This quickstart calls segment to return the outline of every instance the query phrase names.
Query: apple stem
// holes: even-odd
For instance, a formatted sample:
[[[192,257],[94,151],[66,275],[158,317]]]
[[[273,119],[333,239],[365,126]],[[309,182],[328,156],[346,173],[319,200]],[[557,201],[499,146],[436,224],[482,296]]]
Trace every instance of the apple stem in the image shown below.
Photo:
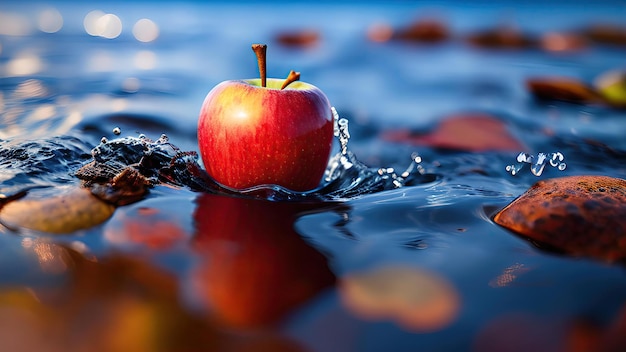
[[[267,76],[266,65],[266,54],[267,44],[252,44],[252,49],[256,55],[260,74],[261,82],[261,87],[266,87],[266,80]]]
[[[298,81],[300,78],[300,72],[296,72],[292,70],[291,70],[288,76],[285,80],[281,87],[281,90],[287,87],[287,86],[295,81]]]

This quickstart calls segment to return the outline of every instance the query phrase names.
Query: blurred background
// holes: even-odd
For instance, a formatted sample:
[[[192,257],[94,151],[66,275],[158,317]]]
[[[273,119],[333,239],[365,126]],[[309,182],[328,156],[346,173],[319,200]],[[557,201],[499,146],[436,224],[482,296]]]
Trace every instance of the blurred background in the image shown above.
[[[597,99],[598,77],[626,66],[626,2],[618,0],[444,1],[273,1],[2,1],[0,9],[0,211],[15,191],[27,186],[51,186],[25,200],[22,214],[44,213],[40,200],[86,199],[73,172],[91,159],[91,149],[120,126],[123,136],[145,134],[156,140],[163,132],[183,151],[197,151],[196,126],[201,102],[212,87],[224,80],[257,77],[258,71],[251,43],[268,43],[268,76],[284,78],[291,69],[302,72],[302,80],[322,88],[341,116],[350,120],[350,149],[369,166],[405,168],[412,152],[418,150],[431,177],[418,185],[357,197],[343,202],[296,206],[194,192],[184,187],[159,184],[142,201],[119,208],[76,202],[73,209],[96,206],[101,223],[59,236],[3,225],[6,207],[0,216],[0,351],[150,351],[161,350],[284,351],[416,351],[609,351],[625,347],[626,286],[623,265],[551,252],[492,223],[491,216],[539,180],[526,169],[514,178],[505,169],[520,152],[564,152],[567,169],[545,168],[547,177],[588,174],[625,178],[626,125],[622,105]],[[531,77],[547,78],[546,89],[539,92],[527,84]],[[550,85],[550,77],[568,77],[566,85]],[[440,123],[452,116],[451,128],[439,130]]]
[[[235,2],[203,1],[172,2],[164,1],[126,1],[98,2],[64,1],[26,2],[3,2],[0,6],[0,70],[2,77],[4,101],[25,77],[33,78],[31,87],[44,89],[57,108],[64,108],[69,113],[59,114],[47,106],[41,113],[49,117],[70,116],[53,125],[53,130],[64,133],[77,123],[103,112],[134,111],[171,117],[186,134],[193,131],[199,107],[206,93],[219,81],[257,76],[256,61],[249,47],[254,42],[268,43],[268,68],[270,76],[283,77],[292,69],[302,72],[302,79],[320,87],[339,110],[350,114],[355,121],[417,127],[430,123],[440,115],[467,108],[496,109],[519,115],[527,96],[522,80],[531,75],[566,75],[588,80],[606,70],[623,64],[623,51],[612,48],[554,43],[546,50],[536,46],[527,51],[476,47],[468,37],[483,31],[511,30],[538,41],[548,33],[577,33],[596,24],[621,25],[626,12],[622,1],[400,1],[380,2],[334,1],[310,2],[301,1]],[[411,26],[424,22],[437,28],[421,28],[432,38],[394,36],[393,30],[410,32]],[[2,137],[17,136],[19,128],[7,122],[5,118]],[[29,128],[29,136],[44,135],[52,131],[47,128]]]

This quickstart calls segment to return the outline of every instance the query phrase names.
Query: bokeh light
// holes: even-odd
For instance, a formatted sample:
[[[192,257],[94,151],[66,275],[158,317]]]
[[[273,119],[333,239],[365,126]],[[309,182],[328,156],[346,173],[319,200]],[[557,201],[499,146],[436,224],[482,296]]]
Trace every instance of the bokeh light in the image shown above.
[[[30,34],[32,30],[32,24],[24,17],[17,14],[11,13],[6,13],[0,12],[0,35],[15,36],[24,36]]]
[[[133,27],[132,31],[134,36],[138,41],[143,42],[151,42],[157,39],[159,35],[159,28],[156,23],[149,19],[144,18],[137,21]]]
[[[113,14],[105,14],[99,18],[96,22],[96,26],[98,30],[100,36],[108,39],[112,39],[116,38],[121,34],[122,30],[122,23],[119,17]]]
[[[87,66],[87,70],[95,72],[102,72],[113,71],[115,68],[115,62],[114,58],[110,52],[106,51],[99,50],[91,53],[88,59]]]
[[[43,32],[48,33],[55,33],[62,29],[64,22],[63,18],[61,14],[57,9],[53,8],[49,8],[40,12],[37,21],[37,25],[39,29]]]
[[[93,10],[86,15],[83,22],[84,28],[87,33],[92,36],[99,36],[99,29],[97,23],[100,18],[106,14],[99,10]]]
[[[114,14],[106,14],[99,10],[93,10],[86,15],[83,22],[85,30],[90,36],[98,36],[109,39],[117,38],[121,34],[123,27],[120,18]]]
[[[31,75],[40,72],[43,68],[43,63],[40,57],[32,53],[22,53],[11,59],[6,65],[6,71],[7,75],[12,76],[22,76]]]
[[[137,52],[133,59],[135,67],[140,69],[147,70],[154,69],[157,64],[157,56],[154,51],[145,50]]]
[[[122,89],[124,92],[131,93],[136,93],[141,87],[141,83],[139,79],[135,77],[127,77],[122,83]]]

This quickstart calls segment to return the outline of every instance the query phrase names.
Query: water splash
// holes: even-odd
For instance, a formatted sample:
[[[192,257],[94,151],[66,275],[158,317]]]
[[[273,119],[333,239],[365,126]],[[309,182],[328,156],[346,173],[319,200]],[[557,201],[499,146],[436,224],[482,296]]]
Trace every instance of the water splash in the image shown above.
[[[155,142],[142,134],[137,137],[122,137],[109,140],[104,136],[99,144],[91,150],[92,161],[85,165],[75,172],[76,176],[89,184],[107,182],[126,169],[130,167],[134,168],[153,183],[164,182],[185,187],[187,178],[181,175],[186,171],[183,164],[190,163],[196,163],[197,157],[196,152],[183,152],[175,145],[169,142],[168,136],[163,134]]]
[[[567,166],[564,160],[564,155],[559,151],[551,153],[539,153],[535,156],[524,152],[519,153],[516,159],[517,163],[515,164],[507,165],[505,169],[513,176],[517,175],[526,165],[530,165],[530,170],[532,174],[538,177],[542,175],[546,166],[548,165],[560,171],[565,170]]]
[[[411,161],[405,170],[399,174],[393,167],[384,167],[372,168],[359,161],[354,153],[348,149],[350,135],[348,127],[349,123],[347,119],[340,118],[334,106],[332,110],[335,123],[335,136],[339,143],[339,152],[331,158],[327,167],[324,179],[324,184],[314,192],[326,199],[334,200],[357,197],[363,195],[402,187],[411,182],[421,181],[425,182],[432,181],[435,177],[428,177],[422,165],[422,158],[416,152],[411,155]]]
[[[334,133],[339,145],[339,152],[330,159],[320,186],[312,191],[296,192],[278,185],[261,185],[241,190],[232,189],[217,183],[199,166],[197,152],[183,152],[173,144],[164,133],[154,142],[142,133],[136,137],[123,137],[109,140],[105,138],[92,151],[93,161],[86,165],[87,174],[78,171],[77,175],[84,180],[94,175],[113,177],[127,167],[133,167],[151,180],[184,186],[196,191],[234,195],[284,201],[289,200],[310,200],[337,201],[420,183],[433,181],[436,177],[427,174],[422,165],[422,157],[416,153],[411,154],[409,165],[401,173],[390,167],[369,167],[358,160],[356,156],[348,147],[350,136],[347,119],[340,118],[335,108],[332,108],[334,120]]]

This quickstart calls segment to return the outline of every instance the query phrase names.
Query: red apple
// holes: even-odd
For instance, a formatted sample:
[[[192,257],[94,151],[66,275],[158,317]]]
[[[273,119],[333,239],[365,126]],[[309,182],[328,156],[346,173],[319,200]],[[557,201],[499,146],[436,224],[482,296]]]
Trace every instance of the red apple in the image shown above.
[[[323,92],[313,85],[298,81],[299,74],[292,71],[287,80],[265,78],[264,48],[262,53],[258,54],[261,79],[231,80],[220,83],[209,92],[201,108],[198,125],[199,150],[207,172],[218,183],[236,189],[241,189],[263,184],[275,184],[297,191],[311,190],[318,186],[326,168],[332,147],[333,133],[333,118],[329,101]]]

